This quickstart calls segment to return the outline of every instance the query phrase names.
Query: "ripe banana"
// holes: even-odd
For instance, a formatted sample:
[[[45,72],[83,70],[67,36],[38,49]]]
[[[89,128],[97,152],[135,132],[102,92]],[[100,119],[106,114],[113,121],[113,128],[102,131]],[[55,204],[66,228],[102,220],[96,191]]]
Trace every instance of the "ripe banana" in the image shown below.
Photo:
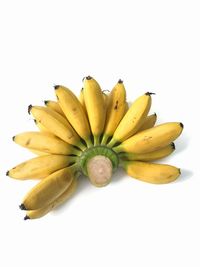
[[[102,92],[104,101],[104,104],[106,112],[107,112],[108,104],[109,94],[105,93],[107,90],[103,90]]]
[[[50,132],[45,126],[40,123],[42,122],[38,122],[35,118],[34,120],[35,124],[41,132],[46,132],[50,133]]]
[[[114,133],[113,137],[108,145],[110,147],[114,146],[117,142],[121,142],[125,140],[137,132],[144,122],[147,115],[151,106],[151,95],[152,93],[147,92],[147,93],[138,98],[131,106],[120,122],[117,128]]]
[[[40,218],[47,214],[48,213],[52,210],[59,206],[65,202],[73,195],[77,188],[77,178],[74,177],[71,183],[67,189],[57,198],[51,203],[48,205],[39,209],[33,210],[31,210],[27,211],[26,215],[24,218],[24,220],[31,219],[35,219]]]
[[[107,112],[103,138],[101,144],[104,145],[107,143],[108,138],[112,136],[117,127],[124,115],[126,108],[126,93],[124,85],[122,80],[119,80],[118,82],[112,90],[108,97]]]
[[[122,163],[122,167],[124,168],[128,175],[142,181],[150,183],[159,184],[163,184],[171,182],[177,179],[180,174],[181,174],[180,169],[177,168],[173,166],[164,164],[160,164],[150,163],[138,161],[125,161]]]
[[[106,112],[105,108],[103,95],[100,87],[96,80],[89,76],[84,79],[84,87],[83,91],[85,104],[90,125],[92,133],[94,137],[94,145],[98,145],[100,136],[103,132],[105,121]]]
[[[56,171],[62,168],[64,168],[68,166],[76,160],[76,157],[71,156],[57,155],[45,155],[43,156],[39,156],[26,161],[18,165],[7,172],[7,175],[13,178],[22,180],[31,179],[39,179],[47,177],[47,176]]]
[[[50,133],[46,132],[24,132],[13,137],[13,141],[22,146],[29,149],[36,150],[40,152],[44,152],[50,154],[73,155],[72,154],[76,155],[80,155],[80,151],[71,145],[65,142],[56,136]]]
[[[28,149],[29,151],[36,155],[41,156],[45,155],[49,155],[49,153],[43,152],[39,150],[32,149]]]
[[[73,166],[70,167],[61,169],[53,173],[44,179],[40,181],[37,185],[32,188],[25,197],[20,206],[21,210],[36,210],[45,207],[51,203],[58,198],[61,194],[65,192],[72,182],[72,181],[74,177],[74,170]]]
[[[83,92],[83,87],[80,92],[79,99],[80,102],[87,117],[87,113],[85,104]]]
[[[154,127],[155,123],[156,123],[157,117],[156,113],[153,114],[148,116],[147,116],[145,120],[144,121],[144,122],[138,131],[138,132]]]
[[[128,139],[118,146],[113,148],[114,151],[118,153],[119,152],[124,152],[140,154],[141,153],[146,153],[151,152],[157,150],[166,146],[175,140],[181,133],[183,129],[183,124],[178,122],[170,122],[172,123],[167,123],[161,124],[155,127],[140,132]]]
[[[50,100],[45,100],[44,103],[46,106],[55,111],[64,117],[65,117],[65,115],[60,106],[58,103],[58,102]]]
[[[175,151],[175,147],[174,143],[172,143],[167,146],[158,150],[152,152],[140,154],[130,153],[121,153],[119,154],[120,158],[127,160],[131,160],[147,161],[152,161],[156,160],[161,159],[168,156]]]
[[[59,86],[55,86],[55,92],[58,99],[58,102],[62,109],[66,117],[78,134],[86,143],[89,148],[92,144],[90,138],[91,134],[89,125],[86,114],[85,113],[81,104],[78,99],[72,92],[72,91],[65,87],[61,86],[57,85]]]
[[[56,112],[46,107],[34,106],[30,105],[28,110],[33,116],[36,120],[38,122],[44,126],[45,128],[66,142],[73,145],[77,146],[83,150],[85,149],[84,145],[81,142],[80,138],[67,120],[62,116]]]

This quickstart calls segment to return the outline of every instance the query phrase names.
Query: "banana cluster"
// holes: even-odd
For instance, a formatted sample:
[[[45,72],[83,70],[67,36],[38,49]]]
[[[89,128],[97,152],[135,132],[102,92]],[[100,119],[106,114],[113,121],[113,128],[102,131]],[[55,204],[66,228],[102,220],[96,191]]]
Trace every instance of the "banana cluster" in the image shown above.
[[[148,115],[151,107],[152,93],[148,92],[136,99],[129,108],[126,99],[126,91],[122,80],[119,80],[110,93],[106,94],[95,79],[89,76],[83,79],[83,86],[78,99],[70,89],[59,85],[55,86],[56,101],[45,101],[45,106],[29,106],[28,111],[33,117],[39,131],[23,132],[13,137],[14,142],[28,149],[37,156],[18,165],[7,172],[8,176],[19,180],[36,179],[41,179],[25,196],[20,206],[21,210],[26,210],[26,215],[24,219],[33,219],[42,217],[57,206],[60,205],[72,196],[76,190],[79,177],[81,173],[87,176],[92,184],[99,187],[107,185],[111,180],[113,172],[120,166],[126,171],[128,175],[142,181],[158,184],[173,182],[180,174],[180,169],[170,165],[154,163],[152,162],[170,155],[175,149],[174,141],[181,133],[183,129],[183,124],[179,122],[169,122],[155,126],[157,117],[155,113]]]

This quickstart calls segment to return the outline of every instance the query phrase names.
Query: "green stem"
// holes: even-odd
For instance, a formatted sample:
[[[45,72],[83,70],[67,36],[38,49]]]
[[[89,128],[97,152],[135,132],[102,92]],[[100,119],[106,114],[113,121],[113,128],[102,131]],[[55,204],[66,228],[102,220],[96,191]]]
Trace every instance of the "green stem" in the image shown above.
[[[94,146],[98,146],[100,144],[100,140],[98,139],[100,139],[100,135],[94,135]]]
[[[117,141],[117,139],[116,141],[113,137],[107,145],[109,148],[112,148],[115,144]]]
[[[101,143],[101,145],[106,145],[107,141],[109,136],[105,134],[104,133]]]

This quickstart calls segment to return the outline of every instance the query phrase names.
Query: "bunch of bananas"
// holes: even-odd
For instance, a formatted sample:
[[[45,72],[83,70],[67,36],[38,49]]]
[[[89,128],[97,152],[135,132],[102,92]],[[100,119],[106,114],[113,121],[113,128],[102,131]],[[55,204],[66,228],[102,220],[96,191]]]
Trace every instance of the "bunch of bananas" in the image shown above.
[[[122,79],[117,83],[109,94],[102,91],[96,80],[89,76],[83,79],[83,86],[78,99],[71,90],[62,86],[55,86],[57,101],[45,101],[45,106],[29,106],[28,111],[33,117],[39,131],[22,133],[13,137],[13,141],[35,153],[37,156],[16,166],[7,172],[10,177],[21,180],[32,179],[42,179],[39,183],[30,190],[23,200],[20,208],[27,211],[24,219],[33,219],[41,217],[73,195],[77,187],[78,177],[81,173],[89,177],[92,184],[99,187],[107,185],[111,180],[112,174],[120,165],[130,176],[146,182],[159,184],[173,182],[180,174],[180,169],[173,166],[151,162],[165,157],[171,154],[175,149],[173,141],[180,135],[183,129],[183,124],[178,122],[171,122],[154,126],[156,122],[156,114],[148,115],[151,105],[151,93],[148,92],[141,96],[129,107],[126,101],[126,92]]]

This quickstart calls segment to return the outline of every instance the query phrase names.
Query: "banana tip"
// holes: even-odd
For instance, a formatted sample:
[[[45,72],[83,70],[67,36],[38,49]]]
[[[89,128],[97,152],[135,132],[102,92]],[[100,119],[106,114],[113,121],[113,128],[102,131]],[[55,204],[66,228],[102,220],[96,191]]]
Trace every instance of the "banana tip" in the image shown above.
[[[155,95],[155,93],[151,92],[147,92],[144,94],[150,96],[151,95]]]
[[[49,101],[48,100],[44,100],[44,104],[47,105]]]
[[[7,171],[6,174],[6,176],[9,176],[9,171]]]
[[[184,127],[183,123],[180,123],[180,125],[183,129]]]
[[[22,210],[26,210],[26,208],[24,204],[23,203],[19,205],[19,208]]]
[[[30,218],[27,214],[24,218],[24,220],[26,220],[30,219]]]
[[[171,146],[173,149],[174,151],[175,149],[175,145],[172,141]]]
[[[122,78],[121,80],[120,78],[118,81],[119,84],[122,84],[123,82]]]
[[[181,169],[180,168],[178,169],[180,176],[181,174]]]
[[[30,104],[28,107],[28,112],[30,115],[31,110],[33,106]]]
[[[15,141],[15,136],[14,137],[13,135],[12,140]]]
[[[54,88],[56,90],[61,86],[59,85],[55,85]]]
[[[87,80],[91,80],[93,78],[91,76],[87,76],[86,78]]]

